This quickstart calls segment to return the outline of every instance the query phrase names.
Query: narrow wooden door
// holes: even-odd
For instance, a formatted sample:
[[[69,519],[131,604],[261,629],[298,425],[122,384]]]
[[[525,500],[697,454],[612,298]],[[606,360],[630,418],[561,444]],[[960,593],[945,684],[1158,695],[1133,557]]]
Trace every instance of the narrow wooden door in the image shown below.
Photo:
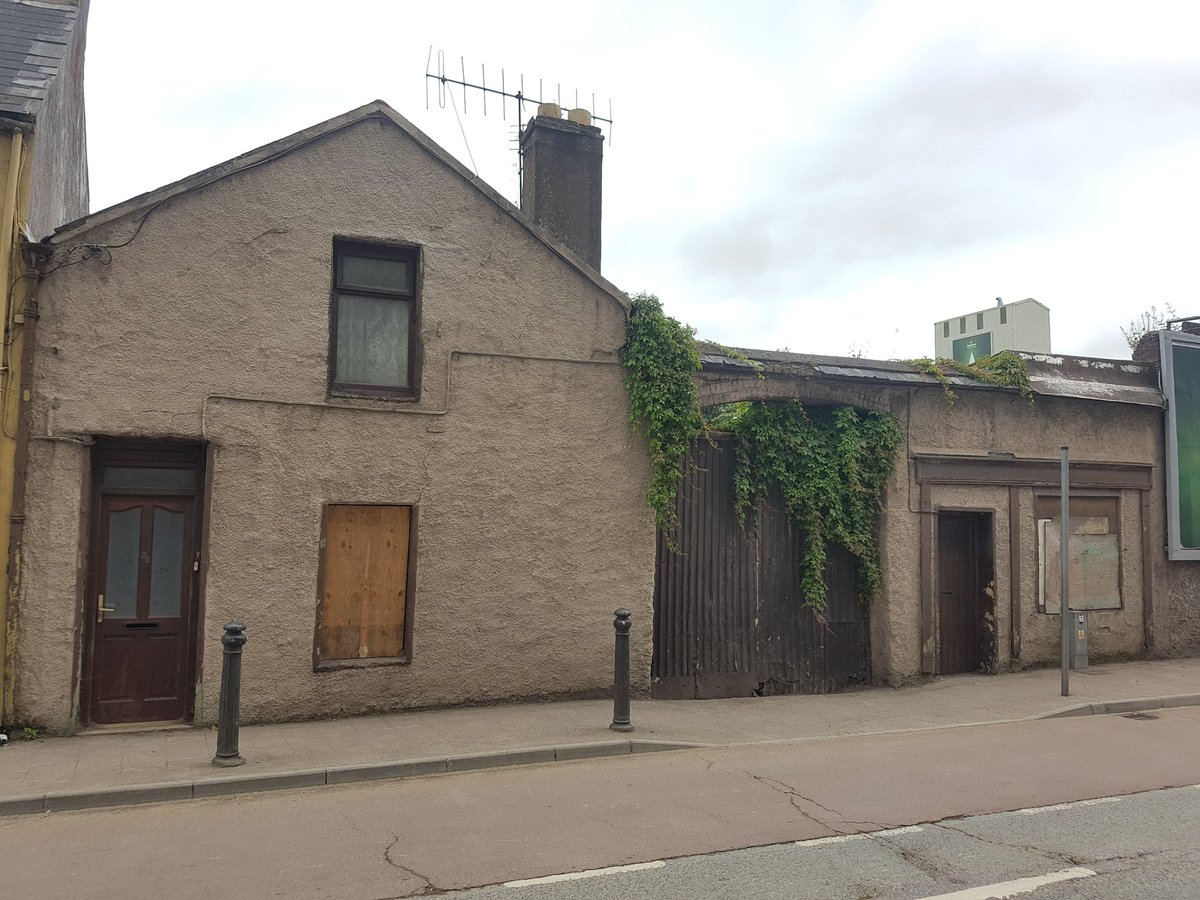
[[[984,557],[980,547],[981,515],[976,513],[938,513],[938,618],[940,673],[947,674],[978,671],[984,664],[985,597],[983,589],[986,581],[982,573]]]
[[[91,723],[106,723],[173,720],[183,718],[187,705],[187,662],[193,638],[190,632],[195,560],[194,497],[110,495],[100,497],[96,570],[88,613],[93,619],[89,691]]]

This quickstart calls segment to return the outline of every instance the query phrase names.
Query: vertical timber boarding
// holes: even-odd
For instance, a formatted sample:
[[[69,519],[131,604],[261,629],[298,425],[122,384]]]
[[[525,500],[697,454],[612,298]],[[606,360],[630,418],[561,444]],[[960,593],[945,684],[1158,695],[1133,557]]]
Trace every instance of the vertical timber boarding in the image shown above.
[[[937,514],[938,590],[938,674],[947,674],[993,670],[996,662],[995,618],[994,599],[988,595],[988,584],[994,580],[992,553],[992,517],[991,513],[942,511]]]
[[[734,506],[734,439],[728,435],[713,435],[694,443],[691,468],[685,476],[677,502],[678,525],[673,548],[664,534],[658,534],[652,686],[652,696],[675,699],[829,692],[843,686],[867,681],[870,674],[867,608],[857,597],[853,557],[831,546],[826,571],[828,591],[826,621],[822,624],[805,604],[799,585],[803,538],[777,499],[767,503],[743,529]]]

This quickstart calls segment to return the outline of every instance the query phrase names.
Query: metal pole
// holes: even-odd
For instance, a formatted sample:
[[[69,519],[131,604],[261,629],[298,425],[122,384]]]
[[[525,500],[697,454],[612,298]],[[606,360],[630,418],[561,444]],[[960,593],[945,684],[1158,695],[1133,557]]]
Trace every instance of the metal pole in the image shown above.
[[[620,608],[614,612],[615,645],[614,668],[614,714],[610,729],[619,732],[629,732],[634,730],[630,717],[630,662],[629,645],[631,625],[631,612],[624,608]]]
[[[239,752],[239,716],[242,648],[247,639],[244,634],[246,625],[232,621],[224,626],[224,634],[221,639],[224,651],[219,711],[217,751],[212,760],[213,765],[227,767],[241,766],[245,761]]]
[[[1069,696],[1069,675],[1071,648],[1072,622],[1069,605],[1069,456],[1068,447],[1064,446],[1062,450],[1061,473],[1061,502],[1060,523],[1061,527],[1060,546],[1061,576],[1061,695],[1065,697]]]

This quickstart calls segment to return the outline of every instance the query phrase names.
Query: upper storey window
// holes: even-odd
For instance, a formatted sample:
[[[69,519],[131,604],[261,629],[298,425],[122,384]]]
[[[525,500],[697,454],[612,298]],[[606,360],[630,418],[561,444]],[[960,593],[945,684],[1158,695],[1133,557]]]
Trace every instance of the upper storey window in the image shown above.
[[[331,318],[330,392],[342,395],[416,397],[415,345],[418,312],[417,275],[419,253],[417,249],[337,240],[334,245],[334,281]]]

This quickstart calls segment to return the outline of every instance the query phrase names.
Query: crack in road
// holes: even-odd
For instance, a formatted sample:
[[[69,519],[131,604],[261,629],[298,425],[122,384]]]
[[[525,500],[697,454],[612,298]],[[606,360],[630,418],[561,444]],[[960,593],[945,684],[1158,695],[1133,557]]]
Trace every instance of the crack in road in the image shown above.
[[[908,849],[899,849],[885,839],[880,839],[883,843],[887,844],[899,857],[911,866],[938,883],[945,883],[951,885],[962,885],[968,882],[951,874],[924,857],[917,851]]]
[[[424,887],[408,894],[399,895],[403,898],[410,897],[439,895],[448,893],[447,889],[440,888],[433,884],[430,878],[398,862],[391,857],[391,853],[398,843],[400,839],[398,835],[393,835],[393,840],[384,851],[383,856],[384,862],[424,882]]]
[[[966,830],[966,829],[950,825],[944,822],[931,823],[932,826],[959,834],[989,845],[1033,853],[1048,859],[1072,865],[1078,865],[1089,860],[1084,857],[1079,857],[1064,853],[1059,853],[1031,845],[1021,844],[982,836]]]
[[[841,814],[809,798],[802,795],[792,787],[781,781],[744,770],[744,774],[774,790],[787,796],[792,807],[805,818],[821,827],[832,831],[837,835],[844,835],[849,833],[805,810],[798,801],[802,801],[825,811],[841,819]]]
[[[1149,859],[1177,856],[1183,857],[1192,855],[1188,852],[1175,849],[1165,849],[1163,850],[1151,850],[1141,851],[1135,854],[1108,856],[1097,856],[1081,858],[1081,861],[1096,864],[1106,863],[1137,862]]]
[[[741,770],[741,773],[789,797],[789,801],[793,808],[805,818],[814,823],[833,832],[838,837],[862,832],[847,830],[821,818],[802,808],[797,801],[809,804],[835,817],[842,826],[864,826],[884,831],[895,826],[889,824],[872,821],[846,820],[842,813],[798,792],[794,787],[780,780],[753,773],[747,770]],[[704,759],[710,769],[716,764],[712,761]]]

